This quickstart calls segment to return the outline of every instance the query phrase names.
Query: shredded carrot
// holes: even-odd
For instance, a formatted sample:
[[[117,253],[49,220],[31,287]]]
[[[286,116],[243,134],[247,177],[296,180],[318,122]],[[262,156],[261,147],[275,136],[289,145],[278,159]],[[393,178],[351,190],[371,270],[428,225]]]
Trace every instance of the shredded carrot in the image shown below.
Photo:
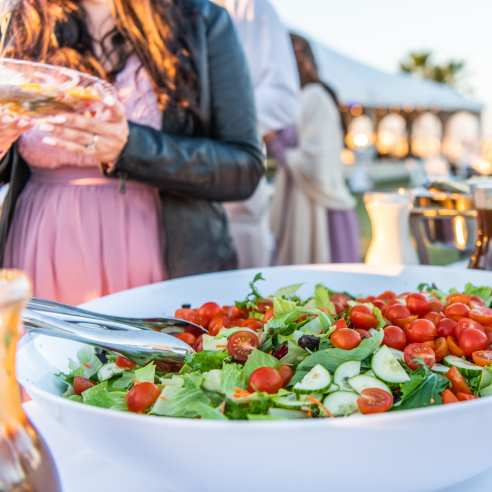
[[[238,387],[236,387],[233,395],[236,398],[245,398],[250,396],[251,394],[251,393]]]
[[[313,404],[318,406],[321,411],[328,417],[333,417],[333,416],[328,410],[319,400],[312,396],[308,396],[307,399],[309,402]]]

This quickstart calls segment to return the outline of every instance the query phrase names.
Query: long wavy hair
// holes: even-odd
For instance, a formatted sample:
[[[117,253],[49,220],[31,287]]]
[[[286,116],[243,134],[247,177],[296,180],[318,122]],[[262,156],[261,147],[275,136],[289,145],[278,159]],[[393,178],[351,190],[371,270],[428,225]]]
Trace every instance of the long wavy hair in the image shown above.
[[[85,21],[86,15],[81,0],[0,0],[0,30],[2,34],[0,46],[0,56],[36,61],[69,67],[112,81],[125,66],[130,56],[137,55],[143,67],[149,73],[162,110],[187,113],[197,118],[199,86],[190,44],[189,28],[180,4],[181,0],[113,0],[114,29],[100,42],[102,56],[96,57],[94,43]]]

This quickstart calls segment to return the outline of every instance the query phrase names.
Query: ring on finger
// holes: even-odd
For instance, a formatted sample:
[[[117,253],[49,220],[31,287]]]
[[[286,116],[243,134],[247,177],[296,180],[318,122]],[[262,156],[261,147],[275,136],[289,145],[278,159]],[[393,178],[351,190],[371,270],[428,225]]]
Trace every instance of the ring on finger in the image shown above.
[[[90,153],[95,153],[97,149],[97,144],[99,140],[99,136],[97,135],[93,135],[92,137],[92,141],[87,145],[85,147],[86,151]]]

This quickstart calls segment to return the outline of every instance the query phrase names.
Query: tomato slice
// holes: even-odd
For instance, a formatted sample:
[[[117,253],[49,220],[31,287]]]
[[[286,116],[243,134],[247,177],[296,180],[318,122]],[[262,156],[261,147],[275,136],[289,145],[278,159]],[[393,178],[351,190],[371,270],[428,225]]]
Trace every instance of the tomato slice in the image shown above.
[[[209,335],[214,336],[218,335],[221,329],[225,327],[227,322],[227,318],[223,315],[219,315],[212,318],[208,326],[208,329]]]
[[[384,328],[384,336],[383,343],[389,347],[399,350],[403,350],[407,344],[407,337],[403,329],[395,325],[391,325]]]
[[[336,330],[344,328],[348,328],[346,321],[344,318],[340,318],[342,319],[337,320],[334,325]]]
[[[483,325],[492,325],[492,309],[485,307],[478,307],[470,310],[470,318],[475,321]]]
[[[398,303],[397,303],[390,306],[385,310],[384,315],[387,319],[393,323],[398,324],[397,321],[401,320],[406,319],[412,316],[408,308]]]
[[[256,331],[262,329],[263,327],[263,322],[259,320],[254,318],[250,318],[241,322],[241,327],[246,327]]]
[[[291,366],[284,364],[279,367],[278,371],[283,381],[283,386],[289,385],[288,384],[294,375],[294,371]]]
[[[376,317],[368,307],[363,305],[353,307],[350,314],[350,320],[352,324],[355,328],[365,329],[376,328],[378,324],[378,321]]]
[[[347,295],[338,293],[336,293],[331,296],[331,300],[335,307],[336,313],[340,314],[348,308],[348,303],[350,299]]]
[[[471,390],[464,377],[456,367],[452,367],[447,371],[447,376],[451,383],[453,392],[457,395],[460,393],[465,393],[471,395],[474,393]]]
[[[73,387],[74,393],[77,395],[81,395],[83,392],[92,387],[95,386],[95,383],[88,379],[83,377],[77,376],[75,378],[74,376]]]
[[[408,327],[406,331],[407,339],[412,343],[420,343],[428,341],[432,341],[437,335],[437,329],[434,323],[427,319],[419,319],[412,322]]]
[[[459,340],[461,334],[465,329],[470,328],[474,328],[482,331],[485,332],[485,328],[479,323],[469,318],[463,318],[458,321],[454,331],[454,334],[455,338]]]
[[[227,349],[230,356],[235,360],[239,362],[245,362],[252,351],[259,346],[259,340],[257,336],[253,333],[249,331],[239,331],[230,336],[228,339]]]
[[[430,347],[422,343],[414,343],[405,347],[404,354],[404,358],[405,362],[410,368],[414,370],[418,369],[421,365],[420,361],[423,361],[428,367],[432,367],[436,361],[436,356],[434,350]]]
[[[439,362],[443,360],[449,353],[449,350],[447,341],[445,337],[440,337],[435,340],[434,345],[434,349],[436,356],[436,361]]]
[[[459,345],[462,350],[466,356],[470,356],[476,351],[483,350],[487,349],[489,345],[488,338],[484,331],[474,328],[465,328],[461,333],[459,340]]]
[[[117,366],[124,369],[128,369],[130,370],[136,367],[136,364],[132,361],[125,357],[120,355],[116,358],[115,362]]]
[[[445,389],[441,395],[441,396],[443,403],[443,404],[447,404],[456,403],[459,401],[455,394],[449,389]]]
[[[464,352],[463,351],[458,344],[456,340],[453,336],[449,336],[446,338],[449,350],[451,354],[459,357],[463,357],[464,356]]]
[[[455,333],[455,329],[457,325],[456,321],[449,318],[442,318],[437,324],[437,330],[438,336],[448,337],[449,336],[453,336]]]
[[[181,340],[191,346],[193,346],[196,341],[197,337],[191,333],[184,332],[175,335],[176,337],[177,338]]]
[[[346,350],[350,350],[356,347],[360,344],[361,340],[361,336],[356,330],[348,328],[342,328],[335,331],[331,336],[330,340],[334,347]]]
[[[492,365],[492,350],[481,350],[473,352],[472,357],[474,363],[478,365],[483,367],[487,366]]]
[[[406,299],[406,303],[408,308],[411,313],[415,315],[422,316],[426,315],[430,310],[429,302],[426,297],[422,294],[418,293],[413,293],[408,295]]]
[[[277,369],[270,367],[259,367],[250,376],[248,384],[248,389],[251,393],[256,391],[272,394],[276,393],[284,386],[284,380]]]
[[[127,404],[129,411],[137,413],[143,413],[155,403],[160,394],[160,390],[154,383],[148,382],[143,382],[135,385],[130,390],[126,396]]]
[[[448,304],[445,308],[444,312],[447,317],[453,319],[457,321],[462,318],[469,316],[470,310],[469,306],[467,304],[460,302],[453,302],[455,303]]]
[[[362,391],[360,396],[357,400],[357,404],[359,409],[362,414],[373,414],[386,412],[392,408],[393,404],[393,395],[379,388],[367,388]]]
[[[466,393],[460,392],[458,392],[456,396],[459,401],[468,401],[475,400],[478,398],[474,395],[471,395]]]

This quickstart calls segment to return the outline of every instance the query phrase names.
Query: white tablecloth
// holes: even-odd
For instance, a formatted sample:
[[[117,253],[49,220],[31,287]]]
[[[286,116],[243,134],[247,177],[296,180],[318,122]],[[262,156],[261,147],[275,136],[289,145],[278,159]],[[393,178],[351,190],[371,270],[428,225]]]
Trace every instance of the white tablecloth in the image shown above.
[[[116,463],[111,461],[110,457],[97,456],[83,443],[65,429],[61,428],[53,419],[43,413],[33,401],[23,405],[30,418],[42,433],[48,444],[53,454],[58,466],[64,492],[82,492],[95,491],[114,492],[144,490],[148,492],[178,492],[167,487],[164,481],[160,483],[152,483],[148,476],[140,476],[136,470],[123,469]],[[492,470],[471,480],[448,489],[435,492],[492,492]]]

